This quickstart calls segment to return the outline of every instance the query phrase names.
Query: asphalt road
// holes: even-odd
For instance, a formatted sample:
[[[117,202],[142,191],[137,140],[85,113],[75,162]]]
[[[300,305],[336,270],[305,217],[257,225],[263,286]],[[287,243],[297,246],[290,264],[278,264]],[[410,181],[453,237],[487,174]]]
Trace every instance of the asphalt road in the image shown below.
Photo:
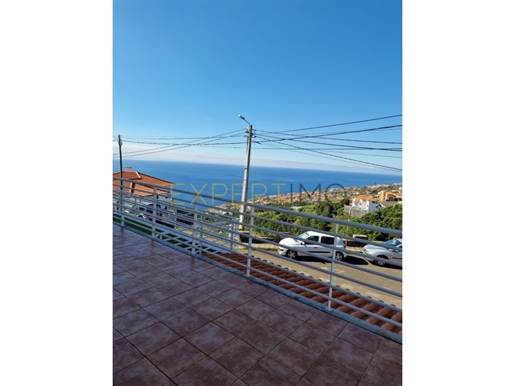
[[[402,268],[391,266],[377,266],[356,255],[351,255],[353,249],[347,249],[348,254],[347,258],[342,261],[346,265],[339,264],[335,264],[335,272],[350,278],[346,279],[335,277],[332,282],[341,287],[373,298],[377,300],[381,300],[388,304],[392,304],[402,309],[402,298],[362,284],[353,282],[349,279],[355,279],[397,292],[402,294],[402,283],[393,279],[383,277],[375,275],[374,273],[382,273],[397,278],[402,278]],[[277,255],[277,248],[272,245],[266,245],[254,244],[253,247],[261,250],[254,249],[252,253],[254,257],[262,259],[279,266],[290,269],[321,280],[330,281],[330,273],[324,273],[331,270],[331,262],[325,261],[311,257],[299,257],[295,260],[293,260]],[[273,252],[274,256],[268,254]],[[373,273],[361,270],[364,269]]]

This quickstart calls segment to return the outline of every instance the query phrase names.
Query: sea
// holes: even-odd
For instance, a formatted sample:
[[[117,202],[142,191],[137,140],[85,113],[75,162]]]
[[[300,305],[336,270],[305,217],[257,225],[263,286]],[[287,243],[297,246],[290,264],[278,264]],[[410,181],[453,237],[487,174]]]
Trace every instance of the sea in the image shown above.
[[[216,206],[228,203],[218,198],[222,198],[236,202],[241,200],[242,185],[244,174],[244,165],[214,164],[170,161],[131,160],[122,164],[124,169],[129,166],[132,170],[175,183],[172,190],[203,194],[210,197],[203,200],[208,204]],[[380,184],[402,183],[402,175],[325,170],[256,166],[251,165],[248,172],[249,178],[247,196],[249,200],[263,196],[272,196],[282,194],[305,192],[322,191],[337,188],[359,187]],[[113,172],[118,172],[120,168],[119,160],[113,159]]]

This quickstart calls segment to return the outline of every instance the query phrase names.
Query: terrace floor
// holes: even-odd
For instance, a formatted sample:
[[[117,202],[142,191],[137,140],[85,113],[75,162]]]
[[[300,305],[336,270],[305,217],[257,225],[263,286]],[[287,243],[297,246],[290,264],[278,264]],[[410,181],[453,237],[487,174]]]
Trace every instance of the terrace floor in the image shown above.
[[[250,385],[336,385],[385,386],[402,384],[402,345],[223,269],[113,224],[113,385]]]

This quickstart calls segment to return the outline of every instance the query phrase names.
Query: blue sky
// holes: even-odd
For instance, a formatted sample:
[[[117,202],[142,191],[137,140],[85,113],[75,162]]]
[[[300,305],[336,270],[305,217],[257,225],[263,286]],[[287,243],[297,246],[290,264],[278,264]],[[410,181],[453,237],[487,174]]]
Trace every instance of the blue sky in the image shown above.
[[[179,1],[155,2],[113,1],[113,157],[118,155],[117,135],[123,137],[122,155],[139,159],[191,160],[205,162],[243,162],[245,155],[245,130],[248,124],[237,117],[241,114],[252,124],[256,136],[253,141],[251,164],[273,165],[280,161],[283,166],[330,165],[347,170],[400,173],[402,165],[402,3],[398,1],[369,2],[239,1]],[[199,144],[206,138],[226,134],[232,135],[200,146],[177,146],[181,143]],[[157,149],[173,143],[169,151],[137,152],[143,149]],[[392,116],[396,117],[346,125],[341,124]]]

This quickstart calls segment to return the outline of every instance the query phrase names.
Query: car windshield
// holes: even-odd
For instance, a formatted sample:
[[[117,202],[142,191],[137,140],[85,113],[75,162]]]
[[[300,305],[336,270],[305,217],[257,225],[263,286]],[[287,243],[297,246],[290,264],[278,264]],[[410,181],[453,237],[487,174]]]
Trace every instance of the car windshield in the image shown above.
[[[307,239],[309,236],[308,232],[305,232],[301,234],[297,237],[300,239]]]
[[[401,244],[402,242],[397,239],[393,239],[393,240],[386,241],[384,244],[384,245],[393,246],[397,246]]]

